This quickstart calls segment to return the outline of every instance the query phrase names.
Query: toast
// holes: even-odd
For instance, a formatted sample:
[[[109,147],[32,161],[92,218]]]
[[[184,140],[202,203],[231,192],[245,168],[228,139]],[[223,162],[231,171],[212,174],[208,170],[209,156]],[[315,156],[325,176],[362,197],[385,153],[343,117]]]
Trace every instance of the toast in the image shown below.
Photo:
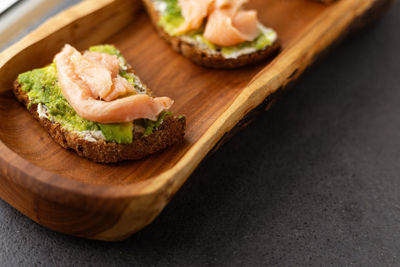
[[[159,23],[161,15],[156,6],[156,2],[165,1],[163,0],[142,0],[147,10],[152,22],[160,36],[170,44],[174,50],[196,63],[205,67],[221,69],[230,69],[237,68],[252,64],[255,64],[274,56],[280,51],[280,41],[275,37],[273,41],[262,49],[260,49],[237,55],[238,56],[227,55],[222,52],[220,47],[212,48],[186,35],[175,36],[171,35],[160,26]],[[276,34],[272,29],[266,28],[260,25],[264,29],[276,35]]]
[[[132,133],[132,141],[129,143],[121,143],[114,141],[109,141],[101,134],[96,134],[85,131],[79,132],[70,130],[44,113],[46,113],[46,109],[43,109],[43,104],[32,101],[27,92],[23,88],[23,84],[17,79],[14,83],[14,87],[13,91],[18,101],[22,103],[53,139],[57,143],[63,148],[74,150],[79,156],[87,158],[99,163],[114,163],[125,160],[137,160],[170,146],[182,140],[185,134],[186,120],[184,116],[175,116],[168,112],[164,112],[159,116],[163,116],[150,128],[143,124],[143,120],[138,120],[133,122]],[[151,91],[140,81],[140,85],[147,95],[151,95]],[[133,74],[135,73],[128,64],[127,72]]]

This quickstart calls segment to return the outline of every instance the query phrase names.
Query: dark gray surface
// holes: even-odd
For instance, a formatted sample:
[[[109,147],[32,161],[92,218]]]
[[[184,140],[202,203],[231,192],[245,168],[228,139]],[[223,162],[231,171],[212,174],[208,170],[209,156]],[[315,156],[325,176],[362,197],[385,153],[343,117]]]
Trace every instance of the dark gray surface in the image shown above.
[[[265,113],[212,156],[203,162],[154,223],[128,240],[120,243],[106,243],[79,239],[52,232],[30,221],[5,203],[0,201],[0,261],[3,265],[76,265],[108,266],[115,265],[188,266],[265,265],[284,266],[311,265],[400,266],[400,59],[399,46],[400,6],[398,2],[389,13],[375,25],[349,38],[314,65],[270,112]]]

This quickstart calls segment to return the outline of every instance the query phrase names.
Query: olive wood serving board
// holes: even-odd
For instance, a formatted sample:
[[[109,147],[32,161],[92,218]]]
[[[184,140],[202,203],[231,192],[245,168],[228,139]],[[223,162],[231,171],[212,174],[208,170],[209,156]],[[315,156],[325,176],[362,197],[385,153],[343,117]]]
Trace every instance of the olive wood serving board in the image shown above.
[[[282,44],[282,51],[274,60],[253,66],[236,70],[214,70],[200,67],[173,51],[157,34],[138,0],[87,0],[50,19],[29,35],[0,54],[0,197],[21,212],[38,223],[53,230],[81,237],[112,241],[124,239],[152,222],[205,156],[236,128],[245,125],[241,121],[253,110],[260,106],[268,106],[278,91],[300,76],[318,55],[356,25],[360,25],[389,6],[392,0],[340,0],[330,5],[307,0],[251,0],[249,6],[258,10],[261,22],[277,30]],[[53,141],[35,119],[14,98],[11,92],[12,83],[19,73],[48,64],[65,43],[69,43],[83,50],[94,44],[111,43],[117,46],[145,83],[159,96],[168,96],[176,100],[172,110],[175,114],[185,114],[187,119],[187,130],[185,141],[166,150],[139,161],[130,161],[109,165],[96,164],[62,148]]]

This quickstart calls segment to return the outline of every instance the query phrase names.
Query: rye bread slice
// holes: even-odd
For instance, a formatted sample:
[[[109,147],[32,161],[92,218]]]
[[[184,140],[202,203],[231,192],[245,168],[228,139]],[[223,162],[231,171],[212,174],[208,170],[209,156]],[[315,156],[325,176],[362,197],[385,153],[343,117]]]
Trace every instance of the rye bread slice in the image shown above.
[[[87,158],[100,163],[113,163],[125,160],[136,160],[166,148],[183,139],[185,133],[186,121],[184,117],[170,116],[166,116],[162,124],[151,135],[144,137],[142,132],[133,130],[133,142],[130,144],[120,144],[103,140],[93,142],[85,140],[82,136],[74,132],[69,131],[61,126],[59,123],[55,123],[44,117],[40,118],[37,109],[37,104],[31,104],[28,95],[22,90],[21,86],[16,79],[14,83],[14,93],[19,102],[26,106],[35,119],[45,128],[54,141],[66,149],[72,149],[80,156]]]
[[[152,22],[157,30],[160,36],[170,44],[174,50],[200,65],[207,67],[221,69],[230,69],[237,68],[252,64],[255,64],[274,56],[280,51],[280,43],[279,39],[277,40],[271,45],[262,50],[253,53],[242,55],[236,58],[225,58],[221,52],[216,53],[208,49],[204,49],[186,41],[182,37],[176,36],[171,36],[160,27],[158,26],[159,14],[151,0],[142,0],[147,10]]]

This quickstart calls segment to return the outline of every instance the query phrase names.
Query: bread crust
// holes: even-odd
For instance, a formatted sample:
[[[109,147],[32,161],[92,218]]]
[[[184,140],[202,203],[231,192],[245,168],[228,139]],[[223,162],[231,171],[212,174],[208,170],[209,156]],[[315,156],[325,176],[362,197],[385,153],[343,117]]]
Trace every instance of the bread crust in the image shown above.
[[[185,133],[186,121],[184,117],[171,116],[167,116],[159,128],[150,135],[144,138],[141,133],[133,132],[133,142],[130,144],[120,144],[104,140],[93,142],[88,141],[83,138],[78,133],[71,132],[64,128],[58,123],[53,122],[46,118],[40,118],[38,113],[36,104],[31,104],[28,95],[22,89],[17,80],[14,83],[14,93],[19,102],[26,106],[35,119],[45,128],[54,141],[66,149],[72,149],[80,156],[87,158],[100,163],[114,163],[125,160],[136,160],[166,148],[183,139]]]
[[[180,37],[171,36],[158,26],[159,16],[151,0],[143,0],[143,1],[152,21],[160,36],[170,44],[174,50],[200,65],[211,68],[224,69],[230,69],[242,67],[252,64],[255,64],[267,59],[275,56],[280,50],[281,46],[279,40],[276,40],[272,45],[267,47],[263,50],[248,54],[242,55],[236,58],[225,58],[222,53],[211,53],[208,49],[203,49],[193,44],[187,42]]]

